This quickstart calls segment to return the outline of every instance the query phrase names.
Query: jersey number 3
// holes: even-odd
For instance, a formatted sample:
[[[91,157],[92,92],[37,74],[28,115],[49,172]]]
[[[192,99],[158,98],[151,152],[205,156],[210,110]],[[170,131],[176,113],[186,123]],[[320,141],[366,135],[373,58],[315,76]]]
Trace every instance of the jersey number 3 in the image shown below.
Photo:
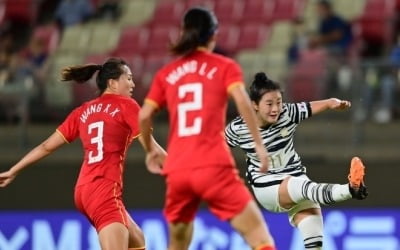
[[[88,127],[88,134],[90,135],[94,134],[93,135],[90,140],[91,144],[95,144],[97,148],[97,152],[89,151],[88,158],[88,162],[89,164],[98,162],[102,160],[103,158],[103,134],[104,122],[102,121],[98,121],[100,122],[95,122],[90,124]]]
[[[186,95],[191,94],[193,95],[193,100],[184,102],[178,104],[177,108],[178,112],[178,136],[181,137],[196,135],[200,133],[202,125],[202,121],[201,117],[195,117],[192,124],[188,124],[188,120],[187,116],[189,111],[196,111],[202,109],[203,103],[202,104],[203,91],[203,87],[201,83],[190,83],[182,85],[178,88],[178,96],[180,100],[186,97]]]

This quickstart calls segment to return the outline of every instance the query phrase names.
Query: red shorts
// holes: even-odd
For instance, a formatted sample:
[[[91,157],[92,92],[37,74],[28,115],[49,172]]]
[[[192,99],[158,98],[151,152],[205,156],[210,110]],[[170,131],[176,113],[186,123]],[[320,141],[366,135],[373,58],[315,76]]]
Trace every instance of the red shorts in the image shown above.
[[[86,184],[75,187],[75,193],[74,197],[76,206],[89,220],[98,232],[105,226],[114,222],[118,222],[123,224],[128,227],[128,221],[129,219],[128,214],[122,201],[122,190],[120,184],[114,181],[98,177],[91,182]]]
[[[169,173],[166,178],[166,202],[164,210],[164,214],[168,222],[183,222],[187,223],[193,221],[201,201],[206,202],[211,212],[222,220],[231,219],[241,212],[252,199],[252,195],[239,176],[236,169],[231,167],[217,166],[200,168]]]

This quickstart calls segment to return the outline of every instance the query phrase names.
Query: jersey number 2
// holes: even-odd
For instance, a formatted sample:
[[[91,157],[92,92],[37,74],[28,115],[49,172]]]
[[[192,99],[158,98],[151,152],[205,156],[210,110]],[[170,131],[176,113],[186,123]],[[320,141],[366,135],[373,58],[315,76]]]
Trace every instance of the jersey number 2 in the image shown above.
[[[91,144],[95,144],[97,148],[97,153],[96,155],[94,151],[89,151],[88,158],[88,162],[89,164],[98,162],[102,160],[103,158],[103,134],[104,122],[102,121],[98,121],[100,122],[95,122],[90,124],[88,127],[88,133],[89,135],[93,134],[94,136],[90,139]]]
[[[178,89],[178,95],[179,99],[184,98],[188,94],[193,94],[193,100],[185,102],[179,103],[177,107],[178,111],[178,136],[181,137],[195,135],[199,134],[201,131],[202,121],[201,117],[195,117],[192,124],[190,126],[187,122],[187,112],[192,111],[200,110],[203,105],[202,101],[203,93],[203,88],[201,83],[187,83],[189,84],[181,85]]]

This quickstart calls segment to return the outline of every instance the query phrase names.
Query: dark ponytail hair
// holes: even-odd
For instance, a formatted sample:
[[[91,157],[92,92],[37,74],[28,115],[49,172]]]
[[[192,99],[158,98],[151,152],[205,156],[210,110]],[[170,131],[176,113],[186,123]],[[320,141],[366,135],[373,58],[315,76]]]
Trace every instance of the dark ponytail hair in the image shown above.
[[[109,79],[117,79],[125,72],[122,66],[127,65],[125,61],[121,59],[117,58],[109,58],[103,65],[97,64],[76,65],[63,68],[61,74],[61,81],[74,81],[78,83],[84,83],[88,81],[93,76],[96,71],[99,71],[96,78],[96,82],[99,90],[100,90],[100,94],[104,92],[107,87],[107,83]]]
[[[282,92],[282,90],[279,84],[275,82],[268,78],[266,74],[263,72],[258,72],[260,73],[256,73],[253,81],[250,87],[250,91],[249,95],[251,100],[258,104],[264,94],[268,92],[274,91],[278,91]]]
[[[218,27],[218,22],[216,17],[213,12],[205,8],[201,7],[195,7],[188,10],[184,16],[183,21],[182,27],[183,31],[181,36],[178,42],[171,47],[171,52],[176,55],[185,55],[189,54],[194,51],[198,47],[207,45],[210,39],[214,34]]]

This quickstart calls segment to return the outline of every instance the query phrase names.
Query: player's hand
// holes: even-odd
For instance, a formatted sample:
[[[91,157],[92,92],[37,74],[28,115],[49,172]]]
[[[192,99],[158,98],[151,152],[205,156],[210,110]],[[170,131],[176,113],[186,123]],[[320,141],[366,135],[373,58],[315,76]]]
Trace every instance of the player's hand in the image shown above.
[[[162,172],[162,166],[165,159],[165,155],[161,152],[154,150],[149,152],[148,152],[146,156],[146,164],[148,171],[154,174],[161,174]]]
[[[255,149],[258,157],[260,161],[261,165],[260,167],[260,171],[263,173],[267,173],[267,172],[269,168],[269,159],[268,155],[267,150],[266,150],[264,145],[256,145]]]
[[[17,174],[14,172],[10,170],[7,171],[2,173],[0,173],[0,187],[5,187],[11,183],[15,178]]]
[[[347,109],[351,107],[351,102],[346,100],[342,100],[335,98],[331,98],[330,101],[330,109],[337,110],[343,110]]]

